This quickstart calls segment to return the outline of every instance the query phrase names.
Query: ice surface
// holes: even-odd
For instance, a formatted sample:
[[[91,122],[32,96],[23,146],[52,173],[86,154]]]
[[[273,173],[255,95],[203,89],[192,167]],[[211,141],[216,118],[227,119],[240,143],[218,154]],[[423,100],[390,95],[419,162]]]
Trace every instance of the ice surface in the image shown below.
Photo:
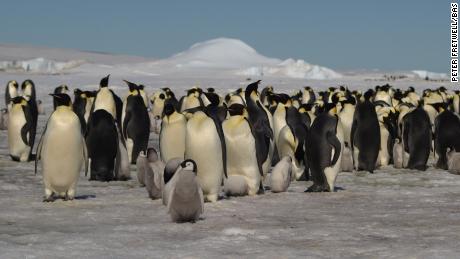
[[[433,169],[431,158],[429,171],[394,170],[391,166],[384,168],[371,175],[367,173],[340,173],[337,182],[338,191],[334,193],[303,193],[312,182],[293,182],[286,193],[275,194],[270,192],[260,196],[225,199],[213,204],[206,203],[203,218],[194,224],[176,224],[172,222],[160,200],[150,201],[146,190],[138,186],[135,175],[135,168],[131,167],[132,181],[106,183],[90,182],[82,175],[78,184],[76,200],[67,202],[59,200],[53,203],[42,203],[43,190],[41,173],[33,175],[33,163],[13,163],[8,155],[6,131],[0,131],[0,258],[50,258],[55,257],[78,258],[150,258],[154,257],[225,258],[292,258],[296,257],[329,258],[333,257],[354,258],[458,258],[460,234],[460,176]],[[39,116],[38,139],[51,110],[51,97],[47,95],[58,85],[66,82],[71,88],[96,89],[100,79],[110,73],[110,86],[122,97],[128,90],[121,80],[126,79],[145,84],[149,94],[160,87],[169,85],[179,96],[190,86],[215,87],[220,94],[247,85],[246,77],[228,72],[216,73],[211,69],[172,73],[154,66],[145,68],[146,60],[132,63],[133,58],[125,58],[104,56],[104,62],[96,63],[88,62],[63,75],[50,75],[0,72],[0,84],[5,85],[8,80],[14,79],[20,81],[30,78],[36,83],[38,99],[44,100],[46,115]],[[370,81],[367,78],[379,78],[383,73],[371,74],[356,73],[337,79],[318,80],[291,78],[276,75],[252,76],[251,80],[262,78],[262,86],[273,85],[277,91],[289,93],[308,84],[316,90],[344,84],[353,89],[364,89],[388,82]],[[451,88],[455,85],[445,82],[430,82],[415,78],[408,78],[388,83],[404,89],[412,84],[417,90],[444,85]],[[49,51],[43,58],[62,61],[80,59],[76,57],[69,58],[62,50]],[[151,134],[150,145],[158,148],[157,136]],[[26,57],[12,57],[19,61],[33,58],[33,52]],[[0,106],[3,106],[4,91],[0,91]],[[153,75],[139,73],[135,71],[150,71]]]
[[[66,72],[66,71],[79,66],[85,62],[82,60],[73,60],[66,62],[58,62],[53,60],[49,60],[42,57],[38,58],[27,60],[4,61],[0,62],[0,70],[7,71],[16,71],[33,73],[37,73],[54,74],[62,72]]]
[[[428,78],[432,80],[434,80],[447,79],[448,77],[446,73],[438,73],[422,70],[413,70],[412,73],[413,73],[418,77],[422,79]]]

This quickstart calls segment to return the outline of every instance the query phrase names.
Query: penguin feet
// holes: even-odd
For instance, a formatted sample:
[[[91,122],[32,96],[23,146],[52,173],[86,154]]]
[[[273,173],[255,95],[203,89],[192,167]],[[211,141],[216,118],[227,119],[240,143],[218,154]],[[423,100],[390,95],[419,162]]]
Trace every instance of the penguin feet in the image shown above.
[[[308,188],[303,192],[327,192],[329,191],[328,187],[321,186],[321,185],[314,184]]]
[[[67,195],[62,199],[65,201],[70,201],[74,199],[74,197],[72,196]]]
[[[48,202],[46,203],[50,202],[54,202],[54,200],[55,200],[53,196],[52,195],[48,197],[45,196],[43,199],[43,202]]]

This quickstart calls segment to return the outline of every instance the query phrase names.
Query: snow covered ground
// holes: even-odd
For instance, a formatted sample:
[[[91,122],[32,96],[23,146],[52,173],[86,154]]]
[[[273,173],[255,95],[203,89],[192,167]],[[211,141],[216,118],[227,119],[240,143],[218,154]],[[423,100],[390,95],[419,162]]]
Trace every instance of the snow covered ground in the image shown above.
[[[194,224],[173,224],[160,201],[149,200],[146,189],[139,187],[132,167],[133,181],[108,183],[90,182],[82,175],[78,184],[76,200],[67,202],[42,203],[43,189],[40,172],[36,177],[33,172],[33,163],[16,163],[11,161],[8,155],[6,131],[0,131],[0,258],[48,258],[52,257],[101,258],[186,257],[190,258],[219,257],[281,258],[304,257],[328,258],[332,257],[361,258],[457,258],[459,253],[460,227],[460,176],[431,168],[425,172],[384,168],[371,175],[367,173],[341,173],[337,181],[338,192],[312,194],[303,192],[310,182],[294,182],[286,193],[226,199],[213,204],[206,203],[203,219]],[[0,61],[29,60],[41,57],[59,62],[74,60],[85,60],[82,64],[62,73],[0,72],[0,84],[6,85],[7,80],[15,79],[20,82],[29,77],[36,83],[38,99],[45,101],[47,114],[39,117],[38,138],[51,111],[51,97],[47,95],[59,84],[65,83],[71,88],[96,89],[100,79],[107,74],[112,74],[110,86],[123,96],[127,89],[121,80],[126,79],[145,84],[148,92],[164,86],[172,87],[178,95],[191,86],[214,87],[221,93],[248,85],[247,76],[253,80],[263,78],[262,85],[270,84],[280,91],[289,92],[309,84],[315,89],[345,84],[352,89],[363,89],[388,82],[382,80],[385,73],[378,71],[340,71],[341,78],[322,80],[295,78],[278,74],[258,76],[238,75],[238,71],[247,67],[232,66],[241,62],[253,66],[252,61],[243,59],[226,68],[175,66],[179,64],[193,64],[193,54],[177,63],[172,61],[182,55],[160,60],[73,51],[45,49],[32,47],[0,46]],[[388,83],[404,89],[412,84],[417,90],[443,85],[451,88],[451,83],[426,81],[415,77],[408,77]],[[157,137],[152,133],[150,145],[158,147]],[[218,58],[212,54],[206,61],[212,63]],[[392,72],[397,76],[410,72]],[[206,50],[199,57],[208,55]],[[3,89],[0,96],[3,101]]]

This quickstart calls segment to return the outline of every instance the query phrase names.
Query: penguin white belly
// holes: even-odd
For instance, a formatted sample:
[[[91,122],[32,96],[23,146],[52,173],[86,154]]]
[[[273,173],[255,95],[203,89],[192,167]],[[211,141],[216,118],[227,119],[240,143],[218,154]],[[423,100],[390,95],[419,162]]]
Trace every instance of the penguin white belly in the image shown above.
[[[453,105],[455,113],[459,114],[460,112],[460,96],[456,94],[455,94],[453,98]]]
[[[328,167],[324,168],[324,173],[331,192],[333,192],[334,191],[335,183],[337,176],[341,169],[342,153],[341,151],[338,159],[335,165]],[[344,148],[344,139],[342,126],[339,120],[337,123],[337,130],[336,135],[339,140],[341,144],[341,150],[345,149]],[[331,153],[331,160],[334,155],[336,151],[336,150],[333,149]]]
[[[132,139],[128,138],[126,140],[126,147],[128,155],[128,160],[130,164],[132,159],[132,154],[134,143]]]
[[[377,166],[387,166],[389,163],[390,158],[387,143],[388,143],[389,133],[387,129],[386,129],[384,125],[380,125],[380,148],[377,161]]]
[[[152,108],[152,112],[153,116],[159,116],[161,117],[163,112],[164,106],[164,101],[159,98],[157,98],[154,103]]]
[[[91,108],[93,104],[94,98],[87,98],[86,100],[85,111],[84,118],[86,123],[88,123],[89,116],[91,112]]]
[[[241,119],[236,117],[232,117],[223,123],[223,128],[225,137],[227,153],[227,173],[230,181],[230,177],[243,176],[246,182],[248,195],[256,195],[259,188],[261,176],[257,164],[256,152],[255,145],[255,141],[248,124],[243,118],[242,121],[237,121]]]
[[[274,113],[273,120],[273,127],[275,144],[278,145],[278,143],[279,135],[284,126],[286,126],[286,119],[285,121],[286,114],[284,105],[278,104],[278,105]],[[277,149],[277,151],[279,156],[282,157],[279,152]]]
[[[22,127],[26,124],[26,119],[23,111],[21,106],[18,105],[13,107],[9,113],[8,124],[8,136],[9,154],[20,159],[21,162],[29,161],[28,160],[30,152],[30,146],[23,142],[21,135],[21,131]]]
[[[353,121],[354,109],[349,108],[345,107],[343,112],[342,112],[338,115],[343,129],[344,141],[348,143],[350,147],[351,141],[351,130]]]
[[[109,89],[105,88],[101,88],[100,92],[97,95],[96,102],[95,100],[94,107],[94,111],[100,110],[101,109],[105,110],[110,113],[113,117],[114,119],[118,118],[116,116],[116,111],[115,102],[112,94]]]
[[[196,112],[201,114],[193,116],[187,123],[185,158],[194,160],[197,165],[197,176],[202,188],[206,200],[212,202],[217,201],[219,191],[223,176],[223,167],[221,143],[214,122],[202,112]]]
[[[54,118],[50,120],[43,141],[41,149],[42,169],[46,195],[48,195],[50,191],[63,196],[67,195],[72,198],[75,194],[75,188],[78,180],[81,167],[84,160],[83,154],[84,144],[81,134],[78,119],[75,114],[75,117],[59,118]]]
[[[171,159],[176,157],[180,158],[184,158],[187,127],[186,123],[186,119],[182,115],[178,115],[177,119],[169,118],[165,117],[162,123],[162,128],[160,132],[160,150],[161,160],[165,162],[165,163]]]
[[[294,137],[294,136],[290,128],[286,125],[280,132],[278,141],[277,145],[279,153],[280,158],[287,156],[291,157],[291,169],[292,175],[291,180],[297,180],[301,177],[303,173],[305,168],[295,157],[295,151],[298,144]]]

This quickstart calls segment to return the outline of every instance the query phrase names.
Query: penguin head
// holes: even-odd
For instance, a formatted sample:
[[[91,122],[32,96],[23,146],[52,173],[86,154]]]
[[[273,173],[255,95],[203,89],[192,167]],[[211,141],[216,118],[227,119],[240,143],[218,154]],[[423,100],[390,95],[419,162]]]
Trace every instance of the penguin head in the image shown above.
[[[123,80],[127,85],[129,88],[129,94],[132,95],[137,95],[139,91],[139,86],[136,84],[126,80]]]
[[[25,106],[27,105],[27,101],[24,97],[20,96],[18,96],[13,98],[12,97],[11,101],[13,104],[14,105],[20,105]]]
[[[101,88],[108,87],[108,85],[110,74],[106,76],[107,77],[102,78],[100,82],[100,86]]]
[[[81,96],[82,93],[83,95],[83,91],[78,88],[74,89],[74,95],[75,97],[80,96]]]
[[[215,89],[211,87],[209,88],[207,88],[207,92],[210,93],[215,93]]]
[[[258,85],[260,84],[261,80],[259,80],[255,82],[248,85],[246,88],[245,92],[246,98],[249,96],[254,99],[255,98],[258,96]]]
[[[234,104],[227,108],[228,112],[229,110],[230,116],[242,115],[244,114],[245,106],[241,104],[236,103]]]
[[[164,116],[169,116],[175,112],[175,109],[172,103],[168,102],[166,102],[164,106],[163,112],[164,114]]]
[[[220,99],[218,95],[212,92],[213,93],[204,93],[204,94],[209,101],[210,102],[209,106],[215,106],[215,107],[219,105],[220,101]]]
[[[21,89],[24,90],[28,87],[30,87],[34,88],[34,84],[32,80],[28,79],[24,81],[21,86]]]
[[[7,84],[8,89],[10,87],[12,87],[17,89],[18,87],[19,86],[17,81],[15,80],[10,80]]]
[[[185,160],[180,164],[182,165],[180,165],[183,170],[188,170],[193,171],[196,175],[197,171],[197,166],[195,161],[191,159],[187,159]]]
[[[54,93],[49,95],[53,96],[53,99],[56,103],[56,107],[62,106],[71,107],[72,104],[69,95],[68,95],[64,93],[54,94]]]

